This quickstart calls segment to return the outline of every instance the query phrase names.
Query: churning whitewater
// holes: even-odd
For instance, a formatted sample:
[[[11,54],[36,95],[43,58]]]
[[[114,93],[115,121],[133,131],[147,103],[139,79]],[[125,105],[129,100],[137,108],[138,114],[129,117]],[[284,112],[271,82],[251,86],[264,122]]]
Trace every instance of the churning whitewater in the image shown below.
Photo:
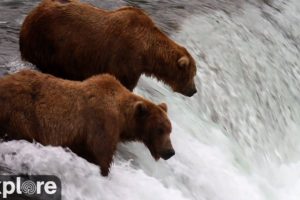
[[[67,150],[57,147],[47,147],[22,141],[5,142],[0,144],[0,163],[15,173],[42,174],[52,174],[61,178],[63,185],[63,199],[86,200],[154,200],[299,200],[300,196],[300,0],[276,0],[263,3],[248,1],[243,3],[243,8],[236,12],[228,12],[222,9],[186,17],[177,31],[172,33],[172,38],[186,46],[196,59],[198,68],[196,80],[198,93],[191,98],[186,98],[173,92],[163,84],[143,76],[135,92],[157,103],[166,102],[169,107],[169,115],[173,125],[172,139],[177,155],[167,161],[155,162],[148,151],[142,144],[134,143],[120,145],[108,178],[102,177],[97,166],[91,164]],[[17,57],[5,65],[11,72],[27,66]]]

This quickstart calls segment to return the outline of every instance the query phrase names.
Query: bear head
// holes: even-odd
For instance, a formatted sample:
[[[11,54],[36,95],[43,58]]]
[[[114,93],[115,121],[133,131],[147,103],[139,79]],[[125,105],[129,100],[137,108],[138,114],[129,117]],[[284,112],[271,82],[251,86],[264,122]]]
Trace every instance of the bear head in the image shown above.
[[[193,96],[197,91],[194,79],[195,78],[197,69],[195,60],[187,50],[187,49],[181,46],[170,39],[156,28],[154,28],[155,34],[153,32],[152,37],[157,37],[152,43],[152,51],[149,55],[155,55],[155,57],[148,63],[152,63],[153,67],[153,71],[156,77],[160,80],[169,85],[174,91],[182,94],[189,97]],[[152,76],[154,74],[147,73]]]
[[[183,48],[183,53],[176,57],[174,65],[173,68],[174,69],[173,73],[176,74],[174,78],[169,80],[171,82],[169,83],[174,91],[182,94],[189,97],[193,96],[197,91],[196,86],[194,80],[195,75],[196,77],[196,65],[194,60],[190,54],[184,49]]]
[[[135,128],[136,134],[141,142],[142,141],[149,150],[151,154],[155,160],[162,158],[166,160],[172,157],[175,153],[171,141],[170,136],[172,129],[171,123],[167,115],[167,105],[164,103],[157,105],[149,102],[143,101],[139,101],[134,104],[134,108]]]

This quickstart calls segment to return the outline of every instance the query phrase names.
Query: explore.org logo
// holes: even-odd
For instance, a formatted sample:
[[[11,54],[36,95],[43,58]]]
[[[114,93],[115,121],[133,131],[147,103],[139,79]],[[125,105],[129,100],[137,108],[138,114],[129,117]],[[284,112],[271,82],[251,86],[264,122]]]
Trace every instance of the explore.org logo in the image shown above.
[[[6,199],[10,200],[19,199],[24,199],[21,197],[27,197],[31,199],[59,200],[61,200],[61,183],[60,179],[54,176],[37,176],[19,175],[21,176],[13,175],[14,176],[8,175],[0,175],[0,199]]]

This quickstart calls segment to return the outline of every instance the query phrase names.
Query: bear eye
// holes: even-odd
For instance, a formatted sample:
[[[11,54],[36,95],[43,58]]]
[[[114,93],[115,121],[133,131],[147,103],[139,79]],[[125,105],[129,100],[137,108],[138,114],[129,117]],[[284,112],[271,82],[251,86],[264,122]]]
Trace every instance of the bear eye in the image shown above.
[[[164,129],[162,128],[157,128],[156,131],[157,134],[162,135],[164,134]]]

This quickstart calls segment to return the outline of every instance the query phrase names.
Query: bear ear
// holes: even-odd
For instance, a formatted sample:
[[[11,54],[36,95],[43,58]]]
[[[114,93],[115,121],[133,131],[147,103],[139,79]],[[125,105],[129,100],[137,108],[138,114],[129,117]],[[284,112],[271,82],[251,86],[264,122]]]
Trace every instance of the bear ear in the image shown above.
[[[145,103],[141,101],[137,102],[136,102],[134,106],[135,108],[135,112],[137,115],[138,116],[143,117],[148,115],[149,113],[149,111]]]
[[[166,113],[168,111],[167,104],[165,103],[160,103],[162,104],[157,105],[164,110]]]
[[[189,58],[187,56],[183,56],[178,60],[178,64],[180,68],[184,68],[188,66],[189,66],[190,62]]]

